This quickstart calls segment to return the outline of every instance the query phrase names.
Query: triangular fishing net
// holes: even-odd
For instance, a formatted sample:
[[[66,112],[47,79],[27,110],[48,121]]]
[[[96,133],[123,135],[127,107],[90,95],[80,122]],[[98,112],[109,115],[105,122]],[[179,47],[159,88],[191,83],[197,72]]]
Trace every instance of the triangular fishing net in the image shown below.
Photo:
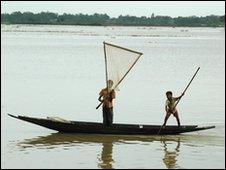
[[[104,42],[105,61],[106,75],[106,79],[108,90],[116,89],[121,82],[128,73],[132,68],[138,60],[142,54],[143,53],[138,52],[122,47],[107,43]]]

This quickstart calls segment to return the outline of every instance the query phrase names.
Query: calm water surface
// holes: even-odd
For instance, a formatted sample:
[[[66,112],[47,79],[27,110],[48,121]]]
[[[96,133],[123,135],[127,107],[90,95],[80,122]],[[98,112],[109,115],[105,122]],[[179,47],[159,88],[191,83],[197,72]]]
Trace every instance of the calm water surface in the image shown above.
[[[143,27],[106,27],[72,26],[6,25],[1,25],[1,57],[1,77],[2,83],[1,92],[1,148],[1,162],[2,168],[225,168],[225,37],[225,28],[175,28]],[[58,116],[63,118],[72,120],[102,122],[102,110],[96,110],[98,94],[100,89],[105,86],[103,41],[127,47],[145,53],[120,86],[120,91],[116,92],[116,98],[114,106],[114,122],[120,123],[163,124],[164,115],[165,91],[172,90],[177,96],[181,93],[198,67],[202,67],[197,76],[178,106],[180,116],[182,124],[216,125],[215,129],[173,136],[130,136],[62,134],[8,117],[7,113],[19,114],[36,117]],[[171,116],[167,124],[176,124],[175,119]]]

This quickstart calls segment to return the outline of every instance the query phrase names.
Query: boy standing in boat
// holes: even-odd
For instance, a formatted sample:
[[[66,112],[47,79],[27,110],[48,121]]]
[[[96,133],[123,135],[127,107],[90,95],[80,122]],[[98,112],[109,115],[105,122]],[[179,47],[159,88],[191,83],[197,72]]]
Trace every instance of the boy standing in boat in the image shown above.
[[[102,105],[103,113],[103,124],[107,126],[112,126],[113,120],[113,100],[115,97],[115,91],[110,89],[113,85],[113,81],[112,80],[108,80],[107,83],[108,84],[106,88],[105,88],[100,91],[98,100],[101,102],[103,102],[103,107]]]
[[[164,122],[163,126],[162,124],[163,129],[166,125],[166,123],[171,114],[173,114],[177,121],[178,127],[180,127],[180,122],[177,109],[175,108],[176,104],[176,103],[184,94],[183,92],[182,95],[178,97],[173,97],[173,95],[171,91],[167,91],[166,94],[167,99],[166,101],[165,108],[166,114]]]

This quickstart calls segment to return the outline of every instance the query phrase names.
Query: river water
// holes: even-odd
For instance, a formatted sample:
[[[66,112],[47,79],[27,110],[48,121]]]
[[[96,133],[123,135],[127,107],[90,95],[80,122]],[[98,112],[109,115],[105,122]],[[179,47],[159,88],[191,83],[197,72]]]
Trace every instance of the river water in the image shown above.
[[[112,27],[78,26],[21,25],[1,25],[1,119],[1,168],[141,168],[225,168],[225,28],[189,28],[183,27],[179,28],[161,27]],[[98,104],[97,100],[100,89],[105,86],[105,77],[103,41],[129,48],[140,52],[144,54],[122,83],[116,93],[116,99],[114,105],[114,123],[162,124],[164,117],[165,91],[172,90],[176,97],[182,92],[197,68],[201,68],[185,95],[181,100],[178,107],[181,124],[198,125],[216,125],[215,129],[172,136],[130,136],[63,134],[11,118],[7,113],[38,117],[56,116],[71,120],[84,121],[102,122],[102,116],[101,109],[97,110],[95,108]],[[177,124],[175,118],[171,116],[168,121],[169,125]]]

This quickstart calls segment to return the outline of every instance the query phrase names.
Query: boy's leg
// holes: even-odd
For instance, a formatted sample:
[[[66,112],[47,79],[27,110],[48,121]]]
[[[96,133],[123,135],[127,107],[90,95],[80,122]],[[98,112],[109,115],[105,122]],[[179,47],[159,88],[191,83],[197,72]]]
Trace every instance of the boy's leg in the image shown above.
[[[106,125],[107,123],[107,108],[105,107],[101,108],[103,109],[103,124]]]
[[[164,120],[164,124],[161,126],[164,127],[166,126],[166,123],[168,119],[169,118],[171,113],[169,112],[167,112]]]
[[[112,126],[113,120],[113,108],[107,108],[106,121],[107,126]]]
[[[113,121],[113,108],[110,108],[110,112],[109,116],[110,124],[112,127]]]
[[[174,117],[175,117],[177,121],[178,127],[180,127],[180,122],[179,118],[178,111],[175,111],[174,113]]]

